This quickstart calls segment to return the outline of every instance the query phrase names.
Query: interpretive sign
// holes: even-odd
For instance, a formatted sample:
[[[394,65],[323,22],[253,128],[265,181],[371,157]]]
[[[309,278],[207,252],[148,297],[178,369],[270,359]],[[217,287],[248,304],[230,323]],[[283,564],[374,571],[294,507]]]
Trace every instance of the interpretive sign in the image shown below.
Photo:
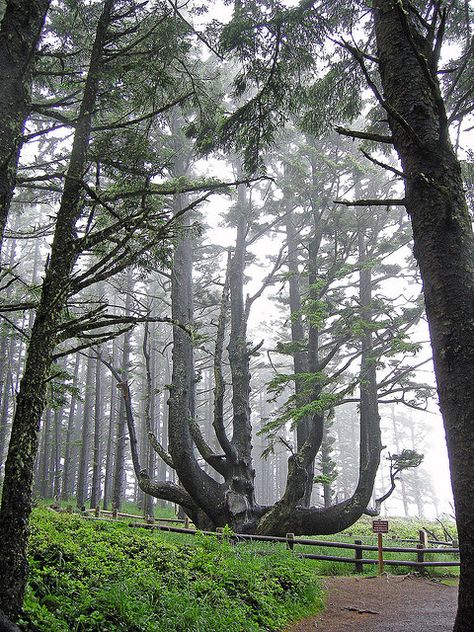
[[[386,520],[374,520],[372,523],[374,533],[388,533],[389,529],[389,522]]]

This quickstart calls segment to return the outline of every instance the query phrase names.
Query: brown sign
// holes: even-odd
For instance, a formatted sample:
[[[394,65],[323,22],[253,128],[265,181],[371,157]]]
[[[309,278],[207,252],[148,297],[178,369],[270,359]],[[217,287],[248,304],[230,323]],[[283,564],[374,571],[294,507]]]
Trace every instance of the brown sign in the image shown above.
[[[374,520],[372,523],[374,533],[387,533],[389,530],[389,524],[387,520]]]

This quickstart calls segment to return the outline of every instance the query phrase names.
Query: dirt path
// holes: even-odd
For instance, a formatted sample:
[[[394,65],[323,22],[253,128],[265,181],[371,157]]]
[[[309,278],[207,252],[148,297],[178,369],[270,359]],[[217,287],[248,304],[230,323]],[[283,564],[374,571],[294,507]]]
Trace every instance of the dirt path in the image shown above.
[[[304,620],[285,631],[289,632],[353,632],[451,632],[456,612],[457,587],[444,585],[438,582],[419,578],[395,576],[383,576],[381,577],[344,577],[324,578],[323,584],[328,592],[327,597],[326,610],[318,616]]]

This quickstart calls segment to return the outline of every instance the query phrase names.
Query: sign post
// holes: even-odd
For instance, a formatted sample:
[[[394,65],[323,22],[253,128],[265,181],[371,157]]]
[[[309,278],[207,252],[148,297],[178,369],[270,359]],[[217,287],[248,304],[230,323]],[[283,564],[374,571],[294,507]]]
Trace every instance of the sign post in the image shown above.
[[[383,533],[387,533],[389,529],[389,524],[387,520],[374,520],[372,524],[374,533],[377,533],[378,539],[378,575],[382,575],[384,567],[383,554]]]

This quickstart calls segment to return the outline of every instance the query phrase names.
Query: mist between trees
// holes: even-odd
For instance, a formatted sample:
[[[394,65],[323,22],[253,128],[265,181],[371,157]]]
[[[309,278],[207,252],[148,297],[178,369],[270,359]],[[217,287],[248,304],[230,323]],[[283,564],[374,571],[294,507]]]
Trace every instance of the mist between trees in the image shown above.
[[[236,2],[228,25],[210,18],[198,33],[191,25],[202,10],[166,2],[105,1],[101,2],[32,2],[29,9],[7,2],[0,40],[6,92],[0,102],[2,125],[2,290],[0,354],[0,473],[4,481],[0,524],[0,608],[13,618],[19,613],[25,585],[27,525],[34,495],[107,508],[132,499],[149,515],[155,503],[175,503],[202,529],[228,525],[237,532],[325,534],[341,531],[364,514],[378,515],[393,493],[406,516],[438,512],[436,491],[422,462],[432,420],[426,411],[435,394],[425,322],[429,325],[439,397],[448,439],[461,550],[461,587],[472,582],[469,516],[460,500],[473,486],[467,475],[472,402],[467,395],[471,348],[472,233],[463,187],[472,201],[472,156],[462,133],[472,109],[472,91],[466,78],[472,65],[472,43],[466,33],[472,17],[467,3],[453,3],[448,14],[440,3],[376,2],[367,14],[359,3],[301,4]],[[472,597],[462,588],[457,632],[472,618]],[[443,38],[454,46],[457,58],[449,61],[440,54]],[[455,147],[449,141],[449,125],[455,126]],[[216,239],[216,222],[226,234]]]

